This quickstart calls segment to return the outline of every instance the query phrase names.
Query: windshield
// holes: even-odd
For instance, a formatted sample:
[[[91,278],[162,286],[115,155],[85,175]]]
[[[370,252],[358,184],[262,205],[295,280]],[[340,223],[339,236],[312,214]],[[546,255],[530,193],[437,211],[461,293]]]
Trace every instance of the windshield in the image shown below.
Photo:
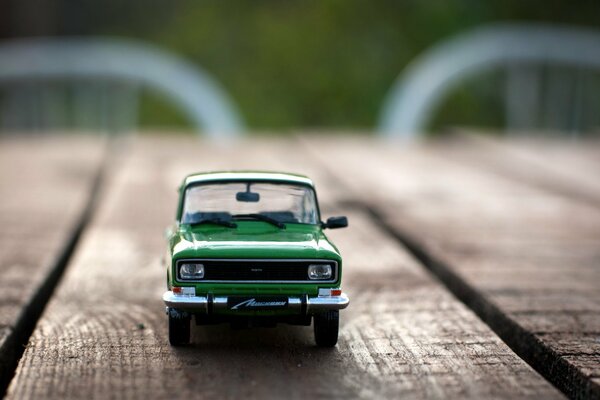
[[[192,224],[208,219],[229,220],[236,215],[258,214],[283,223],[317,224],[319,220],[315,195],[313,189],[306,186],[286,184],[255,182],[232,182],[228,183],[212,183],[192,186],[186,189],[181,222]]]

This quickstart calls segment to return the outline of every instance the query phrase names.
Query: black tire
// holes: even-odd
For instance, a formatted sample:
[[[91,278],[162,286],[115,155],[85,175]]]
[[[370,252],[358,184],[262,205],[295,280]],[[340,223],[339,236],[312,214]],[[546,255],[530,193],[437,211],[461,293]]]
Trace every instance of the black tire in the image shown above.
[[[190,343],[190,317],[188,316],[185,317],[175,316],[169,313],[169,341],[172,346],[178,346],[185,345]]]
[[[321,347],[331,347],[335,346],[338,340],[339,324],[339,310],[333,310],[314,315],[314,333],[316,344]]]

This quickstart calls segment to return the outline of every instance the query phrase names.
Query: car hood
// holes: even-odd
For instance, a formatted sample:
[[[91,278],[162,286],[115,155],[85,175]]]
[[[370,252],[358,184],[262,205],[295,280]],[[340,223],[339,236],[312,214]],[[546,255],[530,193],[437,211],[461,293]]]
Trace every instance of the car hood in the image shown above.
[[[178,259],[185,258],[320,258],[341,260],[338,250],[333,245],[322,232],[319,226],[312,225],[288,224],[286,229],[280,229],[264,222],[240,221],[237,228],[229,228],[218,226],[201,226],[193,228],[185,227],[172,236],[171,242],[173,257]]]

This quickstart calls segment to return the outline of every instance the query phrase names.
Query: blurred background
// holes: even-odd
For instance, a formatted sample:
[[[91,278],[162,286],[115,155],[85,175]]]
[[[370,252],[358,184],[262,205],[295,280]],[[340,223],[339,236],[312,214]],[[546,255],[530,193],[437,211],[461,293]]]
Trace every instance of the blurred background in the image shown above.
[[[271,134],[287,134],[299,130],[357,131],[367,133],[398,128],[383,127],[397,110],[385,112],[394,86],[406,78],[410,66],[428,68],[422,62],[425,55],[455,38],[498,23],[508,23],[595,34],[600,25],[600,3],[596,1],[537,1],[503,0],[485,2],[468,0],[396,1],[269,1],[232,1],[68,0],[44,1],[4,0],[0,17],[0,39],[6,45],[28,38],[50,37],[62,40],[73,37],[135,40],[131,46],[144,43],[197,69],[216,86],[227,109],[236,116],[226,128]],[[557,64],[536,60],[535,68],[525,65],[524,72],[514,73],[514,68],[493,68],[477,70],[456,84],[452,83],[418,129],[435,134],[454,126],[470,126],[497,131],[509,124],[514,128],[536,129],[594,134],[599,126],[600,70],[593,59],[580,65],[571,61]],[[17,73],[40,62],[22,56],[23,51],[11,48],[18,53],[0,53],[0,124],[4,131],[45,128],[92,128],[99,101],[115,106],[129,125],[156,130],[194,131],[193,118],[155,84],[134,83],[135,91],[114,102],[98,87],[89,89],[74,88],[70,78],[60,74],[41,79]],[[74,104],[88,104],[88,109],[68,114]],[[1,77],[2,63],[12,63],[6,76]],[[591,37],[596,49],[583,49],[582,53],[598,52],[600,44]],[[442,56],[436,65],[443,70],[445,61]],[[76,86],[81,86],[81,76],[75,76]],[[103,100],[92,100],[100,93]]]

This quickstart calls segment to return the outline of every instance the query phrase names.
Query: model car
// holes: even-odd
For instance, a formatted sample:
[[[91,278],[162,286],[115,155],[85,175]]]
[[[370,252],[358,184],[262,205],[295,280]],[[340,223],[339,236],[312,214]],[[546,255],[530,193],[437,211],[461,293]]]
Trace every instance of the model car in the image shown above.
[[[275,326],[279,323],[309,326],[314,324],[314,334],[317,345],[331,347],[337,343],[339,324],[339,310],[348,307],[349,299],[341,290],[342,259],[339,251],[324,233],[324,229],[342,228],[348,226],[347,217],[332,217],[322,223],[314,185],[310,179],[301,175],[267,172],[214,172],[188,175],[180,188],[179,202],[174,226],[168,230],[167,277],[168,290],[163,295],[169,322],[169,340],[172,345],[182,345],[190,342],[190,324],[193,318],[197,325],[229,323],[236,327]]]

